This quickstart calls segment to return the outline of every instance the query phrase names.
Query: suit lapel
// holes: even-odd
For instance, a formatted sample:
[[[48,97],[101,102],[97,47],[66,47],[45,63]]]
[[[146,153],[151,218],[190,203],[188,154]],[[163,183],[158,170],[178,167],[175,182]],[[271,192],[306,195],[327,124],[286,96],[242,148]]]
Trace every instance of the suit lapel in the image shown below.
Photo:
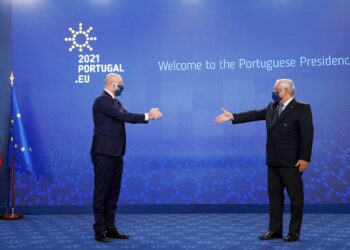
[[[277,124],[285,118],[291,111],[295,109],[296,103],[295,98],[293,98],[293,99],[285,108],[281,114],[275,121],[271,123],[270,128],[270,130]],[[277,112],[276,108],[275,111],[276,112]]]
[[[104,96],[105,96],[112,101],[113,105],[115,105],[117,108],[122,110],[122,106],[120,102],[111,96],[108,92],[104,90],[102,94]]]
[[[268,129],[270,130],[273,126],[275,123],[276,122],[275,117],[277,110],[277,105],[278,104],[274,103],[270,106],[269,110],[269,114],[270,114],[268,117]]]

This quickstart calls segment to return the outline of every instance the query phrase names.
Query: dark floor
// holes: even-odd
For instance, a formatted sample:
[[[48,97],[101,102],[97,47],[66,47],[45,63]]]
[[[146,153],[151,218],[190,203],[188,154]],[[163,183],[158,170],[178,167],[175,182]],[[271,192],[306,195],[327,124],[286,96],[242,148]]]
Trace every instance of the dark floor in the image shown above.
[[[118,226],[121,231],[131,234],[131,240],[116,240],[105,244],[95,242],[92,227],[93,219],[92,215],[29,215],[18,221],[8,221],[0,220],[0,249],[98,249],[164,249],[168,250],[177,249],[199,249],[203,250],[210,249],[350,249],[350,214],[305,214],[300,241],[293,243],[286,243],[281,240],[259,241],[257,236],[265,231],[269,216],[265,214],[120,214],[118,222]],[[285,223],[285,234],[287,233],[287,223]],[[285,222],[289,220],[289,216],[285,216]]]

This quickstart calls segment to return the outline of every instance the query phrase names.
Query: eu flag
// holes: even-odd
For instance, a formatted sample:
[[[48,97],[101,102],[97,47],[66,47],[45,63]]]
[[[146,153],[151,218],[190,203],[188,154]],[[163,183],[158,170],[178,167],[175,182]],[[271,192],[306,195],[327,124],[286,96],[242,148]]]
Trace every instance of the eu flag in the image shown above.
[[[11,86],[11,123],[10,136],[8,148],[8,163],[10,167],[12,161],[12,157],[14,157],[14,163],[15,169],[28,171],[30,173],[38,177],[38,172],[35,168],[32,163],[32,149],[29,144],[26,135],[24,125],[22,118],[23,118],[19,108],[14,88],[13,83],[13,76],[11,80],[12,81]]]

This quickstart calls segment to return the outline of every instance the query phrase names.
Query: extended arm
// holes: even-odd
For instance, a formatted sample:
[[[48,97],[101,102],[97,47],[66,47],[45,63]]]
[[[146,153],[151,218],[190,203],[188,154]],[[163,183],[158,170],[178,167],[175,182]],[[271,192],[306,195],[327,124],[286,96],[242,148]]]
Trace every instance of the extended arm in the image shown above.
[[[266,113],[267,109],[265,108],[261,110],[254,110],[240,113],[234,114],[233,113],[233,118],[232,123],[235,124],[250,122],[262,120],[265,120],[266,118]]]
[[[146,123],[145,114],[135,114],[127,112],[122,112],[116,108],[110,103],[111,101],[105,98],[98,98],[94,106],[94,111],[97,112],[101,113],[112,118],[123,122],[130,123]]]
[[[223,113],[215,118],[215,122],[220,123],[222,123],[228,121],[232,121],[233,125],[234,124],[249,122],[261,120],[265,120],[266,118],[266,108],[261,110],[257,110],[240,113],[235,114],[231,113],[226,110],[222,108]]]

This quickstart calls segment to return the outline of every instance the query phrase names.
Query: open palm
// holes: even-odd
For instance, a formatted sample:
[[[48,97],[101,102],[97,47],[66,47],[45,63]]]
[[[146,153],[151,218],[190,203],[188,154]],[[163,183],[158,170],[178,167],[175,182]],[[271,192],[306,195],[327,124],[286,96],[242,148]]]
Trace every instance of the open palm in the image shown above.
[[[222,109],[223,113],[215,118],[215,122],[220,123],[226,122],[228,121],[233,120],[233,116],[232,113],[229,112],[223,108]]]

